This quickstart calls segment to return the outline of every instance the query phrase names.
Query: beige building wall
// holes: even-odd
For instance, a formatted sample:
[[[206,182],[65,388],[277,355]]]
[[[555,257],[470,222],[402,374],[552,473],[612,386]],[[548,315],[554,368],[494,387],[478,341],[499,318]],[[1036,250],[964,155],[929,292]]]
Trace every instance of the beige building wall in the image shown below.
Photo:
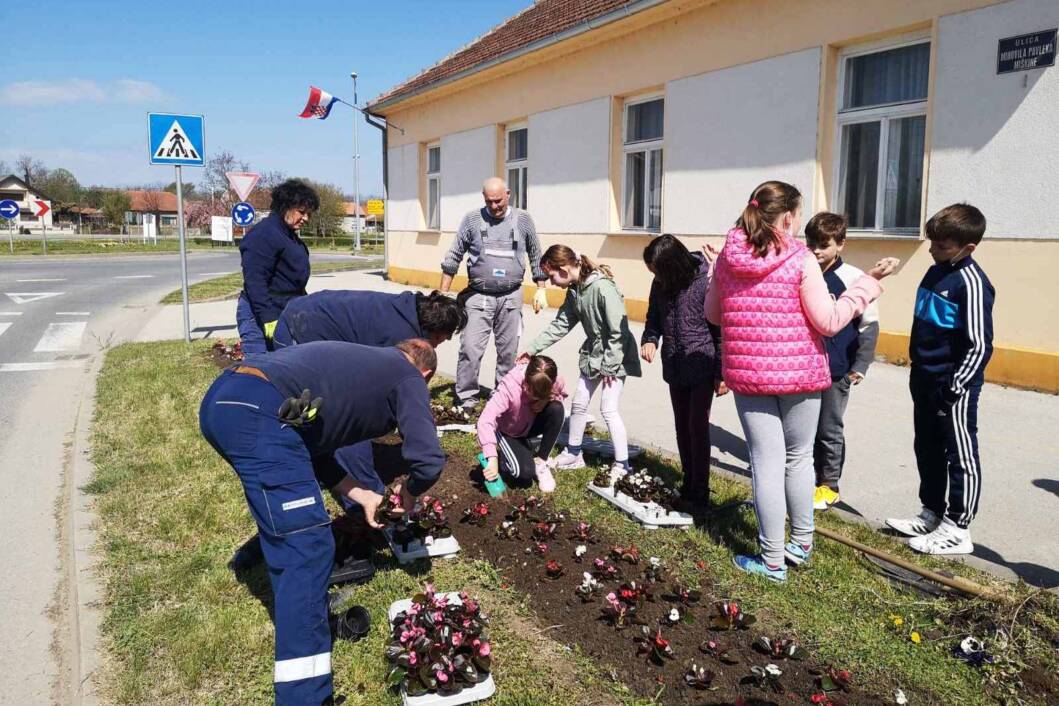
[[[446,136],[474,132],[482,148],[473,163],[497,165],[498,130],[511,121],[529,123],[529,206],[545,246],[560,241],[611,264],[626,296],[630,317],[643,318],[650,281],[640,255],[651,234],[621,232],[618,210],[621,185],[621,129],[623,99],[656,92],[666,97],[663,229],[680,234],[690,248],[720,242],[754,185],[770,177],[792,181],[804,191],[806,214],[836,205],[834,177],[836,90],[839,56],[844,48],[911,35],[931,38],[931,88],[928,105],[923,218],[950,202],[964,200],[980,205],[990,222],[987,239],[975,255],[998,289],[994,312],[996,352],[987,374],[993,380],[1059,392],[1059,327],[1055,326],[1059,294],[1059,231],[1047,205],[1059,149],[1059,67],[1000,76],[995,71],[997,39],[1059,25],[1059,4],[1053,0],[878,0],[874,2],[754,0],[670,2],[582,36],[406,100],[382,112],[406,129],[405,135],[390,132],[390,275],[399,281],[436,286],[440,262],[462,212],[477,205],[464,189],[448,192],[449,154],[443,154],[442,231],[424,232],[423,145]],[[917,237],[859,233],[849,239],[845,259],[865,269],[883,254],[903,258],[902,270],[888,281],[880,307],[882,329],[880,351],[895,360],[906,354],[916,287],[931,262],[925,242]],[[485,172],[459,178],[480,184]],[[551,290],[550,301],[558,305],[564,293]]]

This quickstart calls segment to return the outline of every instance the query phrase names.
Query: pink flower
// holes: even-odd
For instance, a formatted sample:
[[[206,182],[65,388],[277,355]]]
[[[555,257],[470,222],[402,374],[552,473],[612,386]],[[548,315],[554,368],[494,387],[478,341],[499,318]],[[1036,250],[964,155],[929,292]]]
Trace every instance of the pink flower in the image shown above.
[[[437,679],[441,683],[447,683],[449,679],[448,675],[445,671],[441,670],[436,670],[435,675]]]
[[[443,614],[442,611],[434,611],[433,616],[435,622],[438,623],[442,622],[443,618]]]
[[[482,643],[478,648],[478,652],[479,656],[484,657],[488,657],[491,652],[491,648],[489,643]]]
[[[604,563],[602,559],[598,558],[596,558],[593,563],[596,569],[603,569],[604,565]]]
[[[455,632],[452,636],[451,641],[453,647],[459,647],[463,644],[464,638],[463,633],[459,632]]]
[[[418,659],[417,654],[412,650],[409,654],[409,665],[414,667],[417,663]]]

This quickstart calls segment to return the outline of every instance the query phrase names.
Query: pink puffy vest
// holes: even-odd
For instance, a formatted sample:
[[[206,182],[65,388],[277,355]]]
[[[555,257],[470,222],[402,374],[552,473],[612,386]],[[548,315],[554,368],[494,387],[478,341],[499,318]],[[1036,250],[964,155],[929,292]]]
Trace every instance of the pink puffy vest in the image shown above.
[[[819,391],[829,388],[831,381],[826,352],[822,339],[811,327],[802,309],[800,287],[807,248],[799,242],[790,238],[778,255],[771,248],[765,257],[756,257],[742,229],[734,228],[729,233],[717,264],[713,286],[719,287],[721,300],[722,354],[723,374],[726,385],[735,392],[750,395],[778,395]]]

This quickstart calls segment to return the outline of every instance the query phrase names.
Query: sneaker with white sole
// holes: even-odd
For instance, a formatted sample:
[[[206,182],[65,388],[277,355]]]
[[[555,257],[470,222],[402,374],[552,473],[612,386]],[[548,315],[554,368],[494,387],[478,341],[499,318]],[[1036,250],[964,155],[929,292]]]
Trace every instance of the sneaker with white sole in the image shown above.
[[[554,458],[553,468],[560,470],[573,470],[582,468],[586,466],[582,453],[573,454],[566,450]]]
[[[946,516],[936,529],[928,534],[922,536],[914,537],[909,540],[909,546],[916,551],[925,554],[944,555],[969,554],[973,552],[974,546],[968,529],[959,527]]]
[[[899,533],[909,537],[918,537],[930,534],[940,526],[942,520],[937,515],[927,508],[923,508],[918,516],[910,519],[888,518],[885,520],[885,524]]]
[[[556,487],[556,482],[551,470],[546,462],[538,459],[536,462],[535,469],[538,486],[540,491],[545,494],[553,492]]]
[[[798,542],[790,541],[785,546],[784,554],[786,562],[797,568],[805,564],[810,560],[813,549],[812,545],[804,545]]]
[[[816,487],[814,494],[814,510],[828,510],[832,506],[840,501],[840,497],[839,493],[828,486],[823,485]]]

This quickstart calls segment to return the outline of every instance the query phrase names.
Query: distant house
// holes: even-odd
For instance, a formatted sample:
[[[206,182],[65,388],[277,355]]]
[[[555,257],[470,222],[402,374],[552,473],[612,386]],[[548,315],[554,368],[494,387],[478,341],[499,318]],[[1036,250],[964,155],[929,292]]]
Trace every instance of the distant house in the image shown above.
[[[344,202],[346,216],[345,214],[342,223],[342,230],[347,233],[355,233],[355,218],[359,217],[362,232],[373,231],[377,230],[378,224],[378,218],[373,215],[367,214],[363,206],[349,202]]]
[[[20,178],[14,175],[8,175],[0,178],[0,200],[14,200],[19,205],[19,215],[13,220],[14,228],[40,229],[42,225],[41,219],[34,215],[30,207],[30,202],[37,200],[51,200],[44,193],[32,187]],[[53,212],[50,211],[43,216],[43,226],[53,228]],[[5,221],[1,226],[8,223]]]
[[[165,191],[130,190],[125,192],[131,203],[131,209],[125,213],[125,224],[131,226],[143,226],[144,214],[154,214],[160,227],[176,227],[178,219],[176,194]]]

